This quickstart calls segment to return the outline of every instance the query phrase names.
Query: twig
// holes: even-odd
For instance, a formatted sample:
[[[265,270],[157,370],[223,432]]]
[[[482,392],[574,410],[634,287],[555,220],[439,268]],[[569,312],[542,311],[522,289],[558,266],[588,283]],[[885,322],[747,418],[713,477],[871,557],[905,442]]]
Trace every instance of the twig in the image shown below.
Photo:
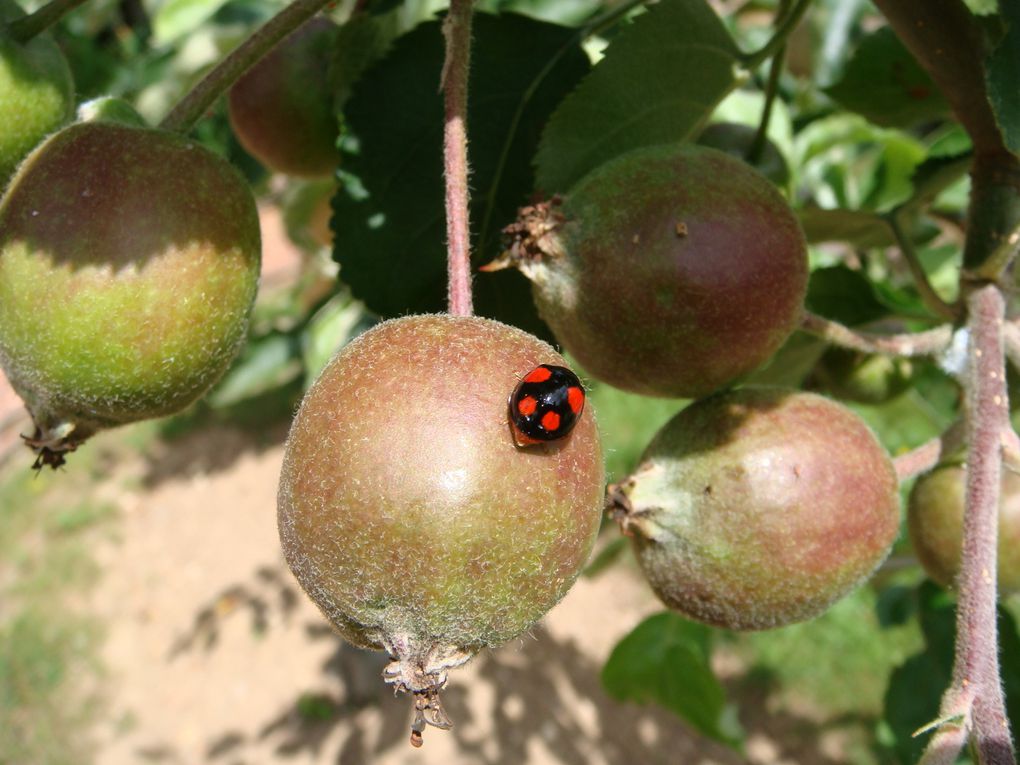
[[[1006,151],[989,102],[984,71],[984,46],[981,31],[963,0],[874,0],[876,4],[898,36],[945,96],[960,123],[972,138],[976,153]]]
[[[442,72],[441,85],[444,95],[445,114],[444,135],[444,168],[446,183],[446,210],[448,261],[448,311],[454,315],[470,316],[473,312],[471,286],[469,206],[467,139],[466,130],[472,11],[472,0],[451,0],[449,13],[443,22],[443,31],[446,42],[446,56]]]
[[[771,57],[784,45],[791,32],[798,26],[811,0],[798,0],[791,11],[785,15],[781,22],[777,27],[775,33],[763,47],[757,51],[740,55],[741,66],[748,70],[752,70]]]
[[[898,243],[901,252],[907,264],[923,303],[934,313],[938,316],[952,320],[959,318],[959,310],[945,301],[933,288],[918,257],[912,241],[904,230],[899,213],[895,211],[884,217]]]
[[[50,0],[52,1],[39,8],[35,12],[12,21],[7,26],[7,32],[11,39],[19,43],[25,43],[47,29],[58,21],[69,12],[85,2],[85,0]]]
[[[906,357],[938,354],[949,347],[952,337],[952,327],[948,323],[932,329],[920,332],[889,335],[854,330],[839,323],[806,311],[802,321],[801,329],[817,336],[835,345],[868,353],[879,353],[893,356]]]
[[[945,432],[910,451],[896,457],[893,461],[899,481],[903,482],[915,476],[929,471],[939,464],[942,459],[958,450],[964,444],[965,428],[963,419],[954,422]]]
[[[189,131],[223,92],[287,36],[296,30],[330,2],[330,0],[295,0],[271,19],[228,55],[189,91],[164,118],[160,124],[161,129],[183,133]]]
[[[986,285],[972,292],[967,299],[970,335],[967,381],[967,432],[968,450],[962,559],[958,583],[957,630],[952,681],[942,700],[941,717],[960,721],[939,726],[922,759],[923,765],[953,762],[962,745],[961,731],[969,731],[982,765],[1015,765],[1015,758],[999,673],[996,612],[997,585],[996,580],[997,532],[1002,457],[1001,438],[1008,421],[1003,345],[1004,300],[996,285]]]

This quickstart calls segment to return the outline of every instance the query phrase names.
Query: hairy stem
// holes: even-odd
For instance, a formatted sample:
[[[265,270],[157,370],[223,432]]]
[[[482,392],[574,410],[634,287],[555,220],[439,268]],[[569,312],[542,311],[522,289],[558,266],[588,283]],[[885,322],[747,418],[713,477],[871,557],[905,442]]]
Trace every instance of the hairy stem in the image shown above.
[[[903,357],[938,354],[948,348],[952,338],[952,327],[947,324],[922,332],[887,335],[856,330],[813,313],[806,312],[802,320],[801,329],[817,336],[834,345],[868,353],[877,353]]]
[[[929,471],[939,464],[942,459],[958,450],[964,444],[965,428],[963,419],[955,421],[945,432],[908,452],[896,457],[893,461],[899,481],[903,482],[915,476]]]
[[[10,22],[7,26],[7,31],[11,39],[19,43],[25,43],[47,29],[58,21],[69,12],[85,2],[85,0],[52,0],[34,12]]]
[[[252,66],[271,51],[276,45],[306,22],[331,0],[295,0],[271,19],[228,55],[189,91],[166,116],[159,125],[162,129],[183,133],[189,131],[223,92],[229,88]]]
[[[967,714],[964,726],[969,729],[981,763],[988,765],[1014,765],[1015,758],[999,675],[996,610],[997,587],[996,580],[998,511],[1002,462],[1001,437],[1008,424],[1008,404],[1005,379],[1003,331],[1004,300],[996,285],[986,285],[973,291],[967,298],[970,342],[966,383],[968,448],[966,494],[961,572],[958,579],[957,632],[952,683],[943,698],[942,715]],[[935,736],[923,762],[952,762],[948,759],[936,759],[935,747],[946,748],[945,736]]]
[[[472,0],[451,0],[449,13],[444,21],[443,30],[446,43],[446,51],[441,84],[444,94],[445,121],[444,126],[444,170],[446,185],[445,195],[448,250],[448,311],[454,315],[471,315],[473,311],[471,285],[467,134],[466,129],[472,10]]]

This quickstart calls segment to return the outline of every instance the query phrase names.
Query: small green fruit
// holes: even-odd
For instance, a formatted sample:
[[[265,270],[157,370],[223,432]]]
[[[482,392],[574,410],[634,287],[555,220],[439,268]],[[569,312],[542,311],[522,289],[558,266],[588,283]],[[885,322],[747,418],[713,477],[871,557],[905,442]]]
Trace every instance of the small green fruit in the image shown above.
[[[597,533],[603,504],[604,476],[600,442],[591,408],[587,406],[571,433],[564,439],[524,448],[515,445],[508,417],[508,397],[522,377],[540,363],[565,364],[549,345],[522,331],[488,319],[442,315],[419,315],[388,321],[364,333],[335,356],[308,392],[294,421],[286,448],[278,501],[279,528],[285,556],[299,582],[345,639],[359,646],[384,649],[394,658],[385,676],[397,689],[415,693],[417,716],[411,740],[419,742],[424,723],[449,727],[437,696],[448,672],[483,648],[500,644],[525,632],[566,593],[588,557]]]
[[[333,175],[339,160],[337,145],[338,127],[329,75],[330,61],[338,27],[326,17],[315,17],[282,42],[235,83],[229,92],[228,111],[231,125],[239,141],[256,158],[272,170],[300,177],[326,177]]]
[[[831,347],[824,353],[810,375],[810,385],[842,400],[875,405],[891,400],[911,388],[914,377],[913,363],[910,359],[889,357],[879,354],[867,354],[839,347]]]
[[[908,532],[916,554],[929,577],[944,587],[953,587],[960,570],[965,500],[966,468],[960,465],[943,465],[918,478],[910,494],[908,505]],[[1001,476],[1000,501],[998,521],[998,563],[997,580],[1000,595],[1005,596],[1020,591],[1020,476],[1004,466]]]
[[[66,59],[56,43],[47,35],[39,35],[24,44],[12,40],[6,31],[0,29],[0,122],[4,126],[0,130],[0,189],[5,185],[22,159],[47,135],[68,122],[73,115],[74,97],[74,84]],[[3,2],[0,6],[0,18],[9,21],[23,14],[13,3]]]
[[[740,160],[714,149],[684,144],[641,148],[616,158],[590,173],[565,198],[522,209],[518,222],[506,230],[515,240],[509,253],[487,269],[515,264],[532,282],[537,309],[567,352],[590,374],[616,387],[651,396],[700,397],[727,385],[765,363],[801,321],[808,271],[806,243],[797,219],[772,183]]]
[[[38,464],[61,464],[62,456],[99,429],[179,411],[203,394],[222,375],[243,341],[257,287],[260,261],[259,223],[253,197],[244,179],[225,160],[178,134],[102,122],[74,124],[48,138],[23,163],[0,204],[0,363],[34,418],[38,430],[29,443],[39,451]]]
[[[772,628],[815,617],[862,582],[885,559],[899,530],[899,501],[896,475],[889,456],[860,418],[842,405],[814,394],[771,389],[743,389],[697,401],[673,418],[653,439],[634,474],[609,490],[613,514],[632,538],[640,566],[656,594],[670,607],[697,621],[737,630]]]

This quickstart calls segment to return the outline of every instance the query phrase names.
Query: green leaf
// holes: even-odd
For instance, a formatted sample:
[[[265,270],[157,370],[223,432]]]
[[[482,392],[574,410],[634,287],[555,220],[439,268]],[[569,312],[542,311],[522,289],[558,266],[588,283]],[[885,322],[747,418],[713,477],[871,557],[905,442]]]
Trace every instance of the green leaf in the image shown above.
[[[888,309],[877,299],[871,282],[859,272],[843,266],[833,266],[814,270],[811,275],[805,302],[807,309],[815,313],[849,326],[861,325],[888,315]]]
[[[330,74],[333,86],[335,108],[340,112],[351,93],[354,86],[367,69],[382,57],[399,32],[399,21],[395,13],[377,16],[362,14],[353,17],[338,30],[330,66]]]
[[[538,187],[544,193],[565,192],[591,170],[626,151],[648,145],[679,142],[693,135],[706,121],[717,104],[740,82],[737,47],[705,0],[662,0],[616,36],[602,61],[558,109],[543,134],[536,161],[538,169]]]
[[[345,291],[331,298],[312,316],[304,330],[302,338],[302,354],[305,370],[306,387],[311,385],[335,354],[352,339],[373,325],[374,320],[366,314],[362,305],[356,301]]]
[[[274,332],[262,337],[250,340],[235,363],[206,399],[213,408],[227,407],[284,385],[301,373],[300,346],[296,339],[290,334]]]
[[[795,331],[772,357],[765,366],[751,374],[743,383],[749,385],[754,385],[795,388],[800,386],[829,346],[826,342],[815,336],[805,332]]]
[[[809,207],[798,210],[797,214],[809,243],[816,243],[834,241],[848,242],[859,248],[889,247],[895,244],[895,237],[880,215],[863,210],[833,209],[823,209],[815,207]]]
[[[438,22],[425,23],[396,41],[385,57],[363,75],[345,108],[346,150],[341,173],[345,191],[334,198],[335,257],[341,265],[341,277],[370,309],[384,316],[446,309],[446,262],[442,144],[443,107],[438,88],[443,59],[443,39]],[[575,31],[519,16],[478,14],[475,18],[468,121],[471,166],[473,250],[476,265],[491,261],[501,252],[501,228],[514,220],[518,206],[525,204],[534,185],[531,163],[541,129],[554,108],[590,68]],[[527,281],[516,270],[478,276],[473,283],[476,311],[544,334],[533,306]],[[380,93],[401,95],[381,99]]]
[[[211,18],[225,5],[227,0],[168,0],[160,6],[153,19],[153,41],[156,46],[166,46],[195,31]]]
[[[914,736],[914,733],[939,717],[940,700],[950,681],[953,659],[955,628],[955,610],[951,598],[942,590],[927,580],[916,591],[916,601],[920,623],[926,646],[924,650],[909,658],[892,673],[885,698],[884,717],[894,736],[894,748],[900,761],[905,765],[916,762],[927,743],[928,736]]]
[[[826,89],[827,94],[848,109],[862,115],[876,124],[891,127],[910,127],[918,122],[947,115],[950,110],[942,94],[898,38],[891,28],[883,27],[863,38],[847,66],[840,81]]]
[[[710,631],[707,627],[687,621],[670,611],[648,617],[616,645],[602,671],[602,682],[608,693],[619,700],[660,704],[685,720],[701,733],[737,748],[742,744],[743,735],[731,707],[727,706],[724,690],[710,668]]]
[[[999,2],[1003,21],[1007,27],[1006,33],[986,61],[986,74],[989,97],[996,120],[1002,133],[1007,148],[1016,155],[1020,155],[1020,4],[1013,2]]]

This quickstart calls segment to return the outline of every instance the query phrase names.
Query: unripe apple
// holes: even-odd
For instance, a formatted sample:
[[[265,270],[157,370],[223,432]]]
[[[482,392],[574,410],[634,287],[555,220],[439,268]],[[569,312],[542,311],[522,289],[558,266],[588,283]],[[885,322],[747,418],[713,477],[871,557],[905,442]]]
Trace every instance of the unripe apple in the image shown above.
[[[910,389],[914,379],[914,365],[910,359],[886,356],[881,354],[869,354],[838,347],[831,347],[825,351],[812,371],[809,379],[812,386],[843,400],[876,405],[892,399]]]
[[[272,170],[300,177],[332,176],[339,161],[339,152],[336,146],[338,127],[329,72],[331,54],[338,27],[331,20],[320,16],[312,19],[287,38],[243,75],[229,91],[228,104],[229,121],[238,139],[247,151]]]
[[[39,450],[39,464],[61,464],[63,455],[99,429],[179,411],[203,394],[227,368],[243,341],[257,287],[260,261],[260,231],[255,204],[247,183],[225,160],[178,134],[108,122],[76,123],[51,136],[25,159],[0,204],[0,364],[33,416],[38,431],[29,443]]]
[[[764,388],[737,390],[698,401],[677,414],[651,441],[636,471],[609,491],[612,513],[632,539],[639,563],[650,585],[666,605],[695,620],[731,629],[752,630],[776,627],[815,617],[866,579],[886,557],[899,530],[899,500],[896,475],[889,456],[861,419],[846,407],[815,394]]]
[[[919,477],[911,491],[908,504],[908,529],[910,538],[918,558],[929,577],[944,587],[953,587],[960,570],[965,500],[966,469],[963,465],[947,464]],[[1004,465],[1001,476],[998,524],[998,557],[997,578],[1000,595],[1008,595],[1020,591],[1020,476]]]
[[[26,43],[20,43],[13,40],[6,31],[0,28],[0,134],[0,189],[5,185],[22,159],[48,134],[69,121],[73,113],[74,99],[74,84],[66,59],[56,43],[47,35],[38,35]],[[9,21],[23,15],[14,3],[4,0],[0,5],[0,20]]]
[[[801,321],[808,272],[806,243],[797,219],[773,184],[745,163],[715,149],[685,144],[638,148],[604,164],[582,179],[564,198],[524,208],[517,222],[506,230],[514,241],[508,253],[487,268],[515,265],[533,282],[533,294],[538,310],[566,351],[590,374],[616,387],[650,396],[700,397],[733,382],[766,362]]]
[[[298,581],[344,638],[356,645],[386,650],[394,658],[386,676],[396,689],[415,693],[417,714],[414,730],[418,743],[424,722],[449,727],[437,697],[450,669],[463,663],[481,649],[500,644],[526,631],[566,593],[589,555],[598,530],[604,495],[603,460],[592,408],[586,406],[572,431],[562,439],[523,447],[516,445],[510,425],[507,399],[523,377],[540,364],[566,363],[548,344],[516,328],[483,318],[420,314],[388,321],[359,336],[333,359],[304,397],[287,441],[278,500],[279,529],[285,556]]]

